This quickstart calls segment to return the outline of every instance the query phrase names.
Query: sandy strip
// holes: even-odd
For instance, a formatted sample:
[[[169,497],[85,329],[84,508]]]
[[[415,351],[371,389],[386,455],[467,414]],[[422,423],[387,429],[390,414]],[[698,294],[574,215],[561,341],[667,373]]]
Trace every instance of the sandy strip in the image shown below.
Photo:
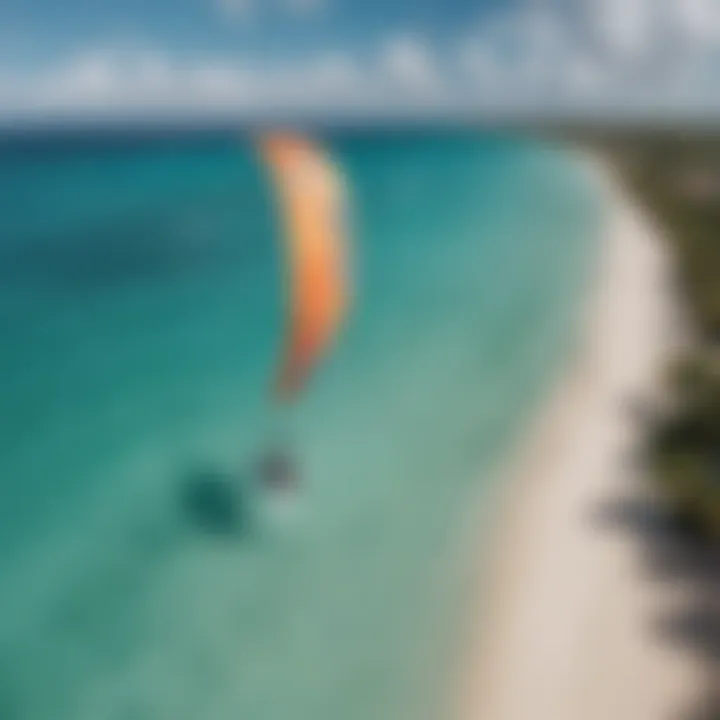
[[[657,720],[677,717],[695,701],[702,672],[697,663],[653,632],[653,620],[681,599],[682,589],[658,585],[643,570],[643,546],[634,534],[604,525],[599,516],[642,492],[637,473],[627,459],[639,438],[639,427],[628,411],[628,401],[657,394],[657,375],[673,344],[674,310],[668,281],[669,265],[662,242],[643,212],[623,194],[608,169],[595,162],[592,169],[607,199],[608,207],[598,273],[578,351],[568,374],[532,429],[508,484],[497,541],[482,584],[491,594],[483,599],[483,626],[470,642],[469,676],[463,679],[461,720]]]

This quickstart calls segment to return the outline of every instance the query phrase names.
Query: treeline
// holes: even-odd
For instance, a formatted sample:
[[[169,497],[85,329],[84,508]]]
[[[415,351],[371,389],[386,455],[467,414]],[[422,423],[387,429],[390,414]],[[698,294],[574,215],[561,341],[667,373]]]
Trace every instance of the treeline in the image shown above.
[[[637,133],[633,136],[603,138],[601,144],[635,194],[661,223],[674,255],[678,293],[688,320],[688,344],[681,357],[675,359],[667,374],[669,405],[652,427],[649,442],[649,455],[653,476],[677,513],[688,526],[701,533],[720,536],[720,136],[666,131],[654,133]]]

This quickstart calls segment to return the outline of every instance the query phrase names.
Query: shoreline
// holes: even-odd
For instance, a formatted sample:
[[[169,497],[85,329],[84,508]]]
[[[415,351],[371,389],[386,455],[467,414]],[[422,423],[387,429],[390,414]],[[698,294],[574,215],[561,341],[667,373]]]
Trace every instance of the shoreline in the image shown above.
[[[658,398],[657,374],[679,340],[675,304],[670,287],[670,257],[657,229],[600,158],[579,154],[597,184],[605,207],[595,271],[576,333],[577,341],[568,365],[533,416],[509,465],[499,496],[497,519],[491,533],[492,547],[483,551],[485,588],[482,625],[472,629],[461,677],[459,720],[640,720],[673,717],[691,702],[701,681],[701,669],[652,635],[648,619],[678,599],[676,591],[662,591],[641,573],[638,540],[602,524],[600,516],[645,493],[638,469],[627,461],[641,440],[641,428],[628,410],[628,404]]]

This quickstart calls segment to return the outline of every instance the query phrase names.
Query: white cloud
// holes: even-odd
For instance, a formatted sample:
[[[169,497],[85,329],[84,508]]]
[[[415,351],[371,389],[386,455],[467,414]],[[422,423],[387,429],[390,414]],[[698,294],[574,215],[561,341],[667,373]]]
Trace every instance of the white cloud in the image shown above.
[[[185,93],[187,98],[194,98],[196,102],[200,101],[221,103],[232,103],[246,100],[250,97],[253,86],[253,80],[251,75],[242,69],[229,64],[215,61],[206,63],[181,71],[177,84],[179,90]]]
[[[0,70],[0,97],[4,98],[0,115],[10,112],[76,113],[103,111],[143,112],[188,110],[209,113],[227,110],[260,111],[286,107],[291,110],[321,109],[336,110],[361,102],[370,95],[371,75],[343,53],[322,53],[300,62],[280,65],[269,65],[236,58],[210,58],[192,61],[173,58],[163,53],[143,51],[92,50],[79,55],[44,71],[21,76]]]
[[[216,0],[218,9],[227,17],[235,21],[245,21],[250,18],[253,8],[253,0]]]
[[[672,0],[670,7],[670,14],[677,30],[684,33],[690,41],[706,44],[712,44],[720,42],[720,0]]]
[[[653,22],[656,14],[652,4],[655,0],[586,0],[588,4],[591,23],[597,31],[597,35],[611,54],[623,57],[634,57],[647,50],[653,30]]]
[[[461,75],[478,90],[501,95],[503,99],[516,97],[516,102],[537,102],[541,99],[549,100],[548,93],[565,83],[575,52],[568,27],[552,9],[533,6],[512,11],[498,12],[477,25],[458,43],[456,61]]]
[[[388,40],[381,51],[380,70],[385,79],[392,85],[397,87],[401,90],[412,93],[432,93],[438,89],[440,82],[438,74],[432,54],[427,46],[420,38],[410,35],[396,37]]]
[[[59,81],[55,87],[56,90],[69,93],[74,96],[82,96],[99,99],[110,95],[117,86],[116,68],[109,57],[93,54],[89,54],[80,58],[58,78]]]
[[[577,32],[579,36],[593,39],[602,49],[603,59],[609,63],[632,63],[644,57],[650,58],[652,62],[673,61],[679,49],[696,53],[719,49],[720,37],[720,0],[582,0],[582,12],[573,16],[574,20],[570,22],[570,29]]]
[[[636,104],[656,107],[673,102],[671,98],[706,98],[720,96],[715,79],[720,71],[720,0],[527,0],[522,4],[486,15],[457,42],[456,61],[459,72],[478,93],[491,93],[500,102],[538,104],[599,102],[611,107]]]
[[[607,88],[608,76],[596,59],[586,55],[578,54],[568,62],[564,78],[564,87],[571,96],[581,99],[597,98]]]
[[[343,54],[337,52],[321,56],[316,59],[308,66],[306,73],[316,91],[341,96],[354,92],[361,92],[363,84],[363,74],[357,64]]]
[[[499,66],[497,54],[484,40],[468,39],[459,43],[457,50],[457,60],[461,78],[467,79],[472,85],[485,88],[494,86],[499,79]]]

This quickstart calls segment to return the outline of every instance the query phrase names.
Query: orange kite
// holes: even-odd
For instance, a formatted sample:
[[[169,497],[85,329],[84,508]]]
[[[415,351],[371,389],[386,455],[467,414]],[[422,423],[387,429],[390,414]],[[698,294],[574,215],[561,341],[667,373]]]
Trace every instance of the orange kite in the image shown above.
[[[263,136],[259,141],[260,153],[271,172],[278,196],[287,256],[287,276],[289,284],[287,334],[276,385],[278,399],[289,401],[297,395],[315,366],[333,340],[344,317],[348,303],[348,279],[346,269],[346,248],[343,187],[339,172],[320,149],[308,140],[292,134],[276,133]]]

